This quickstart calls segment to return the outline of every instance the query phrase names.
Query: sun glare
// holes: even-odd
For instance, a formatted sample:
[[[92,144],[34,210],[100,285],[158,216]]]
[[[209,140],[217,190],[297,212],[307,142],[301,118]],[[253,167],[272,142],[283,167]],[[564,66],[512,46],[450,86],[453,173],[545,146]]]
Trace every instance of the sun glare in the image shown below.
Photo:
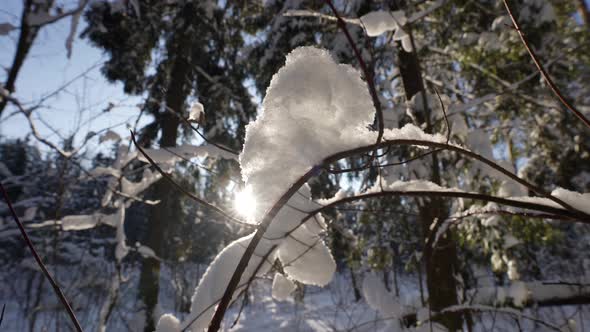
[[[238,214],[246,219],[246,221],[253,222],[254,214],[256,210],[256,200],[254,196],[250,187],[245,187],[242,191],[236,192],[234,199],[234,208]]]

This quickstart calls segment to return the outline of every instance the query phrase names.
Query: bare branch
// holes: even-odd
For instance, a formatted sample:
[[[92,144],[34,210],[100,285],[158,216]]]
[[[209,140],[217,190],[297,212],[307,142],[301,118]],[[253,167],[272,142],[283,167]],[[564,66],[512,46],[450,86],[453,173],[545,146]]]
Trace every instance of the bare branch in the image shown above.
[[[465,197],[475,199],[487,198],[492,201],[517,207],[537,209],[551,213],[566,214],[574,219],[589,223],[590,219],[589,215],[576,209],[559,199],[547,193],[517,176],[494,162],[469,150],[450,144],[423,140],[397,139],[382,142],[376,145],[366,146],[340,152],[325,158],[321,164],[313,167],[300,177],[273,205],[265,214],[234,271],[226,289],[209,326],[208,332],[215,332],[219,330],[225,313],[231,301],[232,296],[256,248],[268,227],[280,210],[297,191],[312,177],[318,174],[321,169],[325,169],[332,163],[342,159],[379,148],[383,148],[392,145],[408,145],[425,146],[445,149],[459,153],[472,159],[480,161],[530,189],[538,194],[555,202],[564,207],[566,211],[553,207],[496,197],[492,198],[482,194],[454,192],[437,192],[437,196],[443,194],[453,197]]]
[[[249,280],[242,284],[236,287],[238,288],[245,287],[245,289],[241,292],[246,292],[253,280],[255,279],[256,275],[266,261],[267,263],[269,255],[275,250],[277,246],[275,245],[270,248],[268,252],[263,255],[261,260],[257,266]],[[205,308],[188,323],[181,331],[182,332],[186,331],[190,326],[206,312],[211,308],[219,303],[222,299],[215,301],[211,304]],[[269,262],[271,264],[273,262]]]
[[[567,101],[559,89],[555,84],[546,71],[533,50],[526,39],[524,34],[521,29],[508,4],[507,0],[503,0],[506,9],[513,23],[515,28],[519,35],[521,40],[540,73],[549,86],[552,91],[562,104],[569,110],[573,113],[590,129],[590,120],[583,115],[583,114]]]
[[[15,221],[23,238],[30,250],[42,272],[53,288],[56,294],[65,308],[75,328],[78,332],[82,332],[82,329],[73,310],[58,284],[53,278],[38,254],[35,248],[17,214],[3,185],[0,182],[0,189]]]
[[[384,126],[383,116],[380,102],[375,85],[373,73],[369,69],[361,55],[352,38],[344,20],[340,17],[338,12],[331,0],[325,0],[328,5],[334,14],[336,16],[339,28],[343,31],[349,44],[353,50],[356,58],[364,74],[373,102],[375,108],[378,127],[378,134],[376,143],[380,142],[383,136]],[[373,158],[367,163],[371,164]]]
[[[575,220],[590,224],[590,216],[586,219],[580,219],[570,211],[541,204],[520,201],[512,199],[500,197],[477,193],[454,191],[407,191],[381,190],[383,191],[366,193],[345,197],[308,212],[307,216],[301,220],[299,224],[280,237],[274,238],[270,238],[270,240],[277,240],[290,235],[297,229],[317,214],[337,207],[344,204],[366,199],[377,198],[392,196],[417,197],[436,197],[459,198],[493,202],[508,206],[525,209],[538,211],[547,213],[546,215],[534,216],[539,217],[557,219]]]
[[[254,227],[254,225],[247,223],[233,217],[222,209],[200,198],[187,190],[171,178],[171,176],[162,170],[157,164],[143,149],[137,142],[134,134],[131,130],[131,137],[133,142],[136,147],[141,153],[158,172],[167,180],[179,190],[186,195],[198,203],[201,204],[217,213],[228,220],[232,222],[237,223],[243,226],[250,227]]]

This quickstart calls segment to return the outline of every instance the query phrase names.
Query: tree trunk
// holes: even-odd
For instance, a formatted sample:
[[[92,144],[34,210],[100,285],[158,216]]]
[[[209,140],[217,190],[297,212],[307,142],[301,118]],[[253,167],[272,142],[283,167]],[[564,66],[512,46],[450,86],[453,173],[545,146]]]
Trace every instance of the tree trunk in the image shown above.
[[[180,206],[177,192],[167,180],[163,179],[154,184],[152,188],[156,198],[160,200],[159,204],[150,206],[149,210],[147,238],[145,244],[152,249],[158,256],[162,257],[162,247],[167,231],[167,223],[177,221],[179,217]],[[145,306],[146,323],[144,331],[151,332],[155,330],[156,314],[154,310],[158,302],[160,270],[160,262],[153,258],[146,258],[143,262],[141,271],[139,289],[140,298]],[[176,59],[172,68],[169,87],[165,99],[166,107],[172,111],[182,113],[188,93],[184,87],[185,83],[185,76],[188,71],[185,60],[179,55]],[[179,118],[170,112],[167,111],[161,115],[161,147],[175,147],[178,134]]]
[[[456,270],[457,258],[456,246],[450,234],[441,237],[434,248],[426,244],[433,223],[447,219],[448,212],[444,201],[439,198],[432,198],[419,207],[419,216],[422,232],[422,238],[425,245],[423,257],[426,267],[426,281],[428,292],[428,303],[431,310],[435,312],[450,306],[458,304],[457,291],[457,285],[454,275]],[[425,92],[418,58],[416,52],[408,53],[398,44],[399,67],[407,100],[409,100],[420,92]],[[455,331],[461,328],[461,317],[457,314],[450,313],[441,316],[435,320],[442,324],[450,331]],[[430,111],[426,102],[424,102],[425,108],[422,113],[416,114],[416,121],[426,124],[426,132],[432,133],[430,121]],[[431,180],[440,185],[440,174],[439,163],[437,153],[432,153],[432,167]]]

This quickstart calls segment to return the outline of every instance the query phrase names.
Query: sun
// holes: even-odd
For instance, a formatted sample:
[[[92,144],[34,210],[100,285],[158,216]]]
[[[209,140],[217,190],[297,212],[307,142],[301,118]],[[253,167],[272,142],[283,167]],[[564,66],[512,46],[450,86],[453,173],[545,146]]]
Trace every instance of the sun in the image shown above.
[[[234,208],[238,214],[244,218],[249,222],[253,222],[254,216],[256,209],[256,199],[250,187],[249,186],[240,191],[236,192],[234,198]]]

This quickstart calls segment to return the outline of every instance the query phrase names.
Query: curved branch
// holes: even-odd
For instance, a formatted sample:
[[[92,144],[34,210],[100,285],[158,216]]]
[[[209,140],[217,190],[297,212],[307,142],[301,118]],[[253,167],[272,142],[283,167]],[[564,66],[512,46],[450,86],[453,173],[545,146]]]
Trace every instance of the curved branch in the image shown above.
[[[296,181],[274,204],[271,209],[266,212],[255,233],[239,262],[231,278],[209,326],[208,331],[213,332],[218,331],[225,313],[230,303],[232,296],[251,257],[254,253],[254,251],[272,221],[281,209],[288,201],[310,178],[318,173],[319,167],[313,167]]]
[[[222,209],[200,198],[187,190],[175,181],[173,180],[171,176],[162,170],[157,164],[144,150],[137,142],[134,133],[130,130],[132,140],[134,144],[139,151],[160,174],[174,186],[183,193],[198,203],[203,205],[217,213],[230,221],[240,224],[244,226],[253,227],[253,225],[249,224],[237,219],[230,215]]]
[[[549,206],[541,204],[520,201],[512,199],[476,193],[453,191],[430,191],[422,190],[410,191],[388,190],[384,190],[377,192],[373,192],[350,196],[337,200],[314,210],[307,212],[307,216],[302,219],[300,223],[282,236],[275,238],[270,238],[270,240],[277,240],[289,235],[315,215],[343,204],[354,202],[359,200],[392,196],[425,197],[433,197],[462,198],[497,203],[508,206],[525,209],[539,211],[548,214],[541,217],[562,217],[566,219],[575,220],[590,224],[590,217],[587,219],[578,219],[576,214],[564,209]]]
[[[453,151],[484,163],[537,193],[559,204],[565,208],[565,212],[558,208],[545,206],[528,202],[523,202],[496,197],[493,199],[502,204],[510,203],[514,206],[527,208],[533,206],[540,207],[540,211],[568,213],[575,219],[590,221],[590,216],[572,207],[568,204],[531,184],[490,160],[469,150],[450,144],[417,139],[395,139],[336,153],[324,159],[322,163],[311,168],[296,181],[271,207],[265,214],[234,271],[226,289],[209,326],[208,331],[213,332],[218,331],[225,313],[231,301],[232,296],[256,248],[270,224],[281,209],[296,192],[312,177],[318,175],[321,169],[325,169],[331,164],[341,159],[384,147],[400,145],[413,145],[440,148]],[[473,199],[482,198],[479,194],[471,193]]]
[[[66,310],[77,332],[82,332],[81,326],[73,310],[58,284],[53,278],[38,254],[24,227],[17,214],[3,185],[0,182],[0,189],[4,198],[25,242],[29,248],[33,256],[45,277],[49,282]]]
[[[562,200],[546,192],[542,189],[522,179],[493,161],[474,152],[456,145],[432,141],[416,139],[395,139],[383,141],[376,145],[364,146],[335,154],[325,159],[323,166],[344,158],[368,151],[374,148],[378,149],[393,145],[409,145],[433,147],[456,152],[465,156],[483,163],[529,189],[538,195],[549,199],[569,210],[578,213],[581,218],[588,218],[588,215],[574,208]]]
[[[559,101],[589,128],[590,128],[590,120],[583,115],[583,114],[567,101],[559,89],[555,84],[546,71],[543,66],[540,62],[532,48],[531,48],[522,31],[508,4],[507,0],[503,0],[506,9],[518,34],[526,49],[533,61],[541,75],[548,85]]]
[[[346,26],[346,22],[342,19],[331,0],[325,0],[335,16],[339,27],[343,32],[348,42],[352,49],[364,75],[372,98],[376,113],[378,129],[378,134],[376,144],[380,142],[383,136],[384,126],[383,115],[380,102],[375,85],[373,72],[369,70],[360,52],[356,46]],[[373,156],[368,164],[372,163]]]
[[[523,312],[508,308],[499,308],[491,306],[481,305],[456,305],[443,309],[440,313],[435,313],[430,317],[421,323],[431,321],[438,316],[443,315],[449,312],[484,312],[488,311],[511,315],[522,318],[527,319],[544,326],[550,329],[559,332],[563,330],[557,326],[535,317],[524,314]]]
[[[245,287],[243,291],[245,293],[249,289],[250,285],[254,280],[257,274],[262,267],[267,262],[272,265],[272,262],[268,262],[268,258],[273,251],[277,248],[277,245],[273,245],[261,258],[261,260],[255,269],[251,277],[246,282],[241,284],[236,288]],[[181,329],[181,332],[185,331],[198,319],[208,310],[215,305],[220,302],[223,298],[215,301],[205,308],[189,322],[186,326]],[[236,319],[236,321],[239,317],[239,314]]]
[[[165,105],[166,110],[175,116],[194,131],[199,136],[206,142],[220,149],[233,155],[238,156],[239,152],[234,151],[234,150],[221,144],[216,143],[210,140],[202,133],[187,119],[170,107]],[[152,102],[156,103],[158,102],[151,99],[149,99],[145,102]]]

